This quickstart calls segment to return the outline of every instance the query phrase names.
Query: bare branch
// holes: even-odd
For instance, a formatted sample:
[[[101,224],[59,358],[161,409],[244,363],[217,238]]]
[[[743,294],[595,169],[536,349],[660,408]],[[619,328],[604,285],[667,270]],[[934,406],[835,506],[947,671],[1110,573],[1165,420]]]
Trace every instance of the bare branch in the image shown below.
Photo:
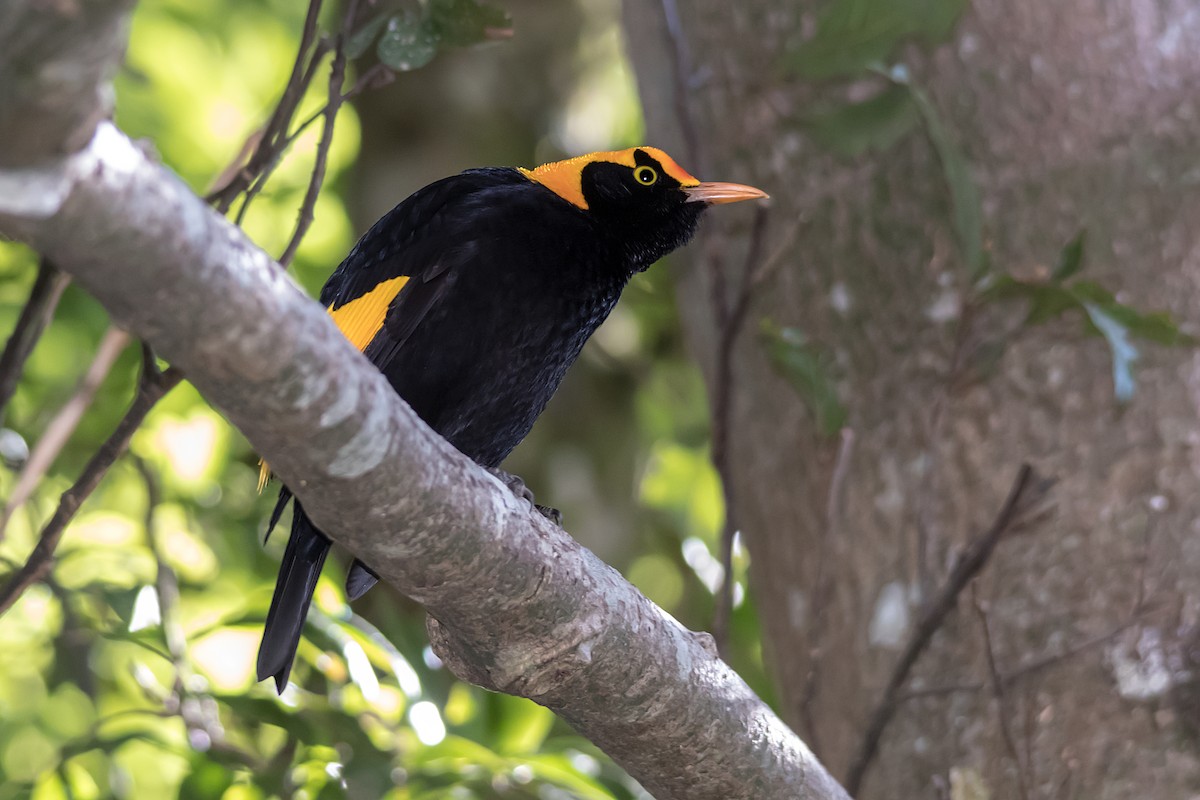
[[[205,199],[224,213],[229,209],[236,197],[247,189],[280,154],[279,142],[286,133],[296,110],[315,74],[316,67],[327,52],[327,46],[319,41],[314,49],[322,0],[310,0],[302,30],[296,58],[287,84],[270,118],[263,128],[252,133],[238,155],[239,160],[250,147],[250,141],[254,142],[252,155],[240,169],[233,164],[222,172],[222,178]]]
[[[1004,504],[990,527],[970,543],[958,556],[942,587],[927,602],[907,643],[871,716],[855,757],[847,773],[846,786],[851,795],[857,794],[867,771],[875,756],[884,731],[900,705],[901,690],[912,668],[948,615],[955,608],[959,596],[974,577],[980,573],[998,544],[1008,534],[1018,529],[1049,492],[1054,481],[1037,478],[1031,466],[1026,464],[1021,467]]]
[[[56,511],[43,529],[36,546],[24,565],[0,589],[0,615],[7,611],[27,588],[42,579],[52,567],[54,553],[67,526],[83,502],[95,489],[112,464],[125,452],[134,433],[155,403],[182,379],[182,373],[173,368],[163,372],[144,370],[137,393],[129,409],[112,434],[88,462],[79,478],[62,496]]]
[[[118,357],[131,339],[126,332],[115,326],[110,326],[102,338],[93,360],[71,397],[50,422],[34,447],[19,476],[0,515],[0,539],[3,539],[5,529],[13,514],[24,504],[53,463],[91,405],[100,386]]]
[[[46,260],[42,258],[37,276],[29,297],[7,342],[0,358],[0,413],[6,408],[14,393],[26,361],[52,317],[64,290],[70,282],[70,277],[62,273]]]
[[[342,103],[342,85],[344,81],[346,58],[344,45],[357,11],[357,0],[349,0],[342,30],[337,36],[335,46],[335,55],[331,65],[327,103],[323,110],[324,124],[320,140],[317,147],[312,174],[305,196],[298,213],[298,219],[294,233],[278,261],[286,270],[313,221],[313,212],[325,176],[328,153],[331,146],[337,115]]]

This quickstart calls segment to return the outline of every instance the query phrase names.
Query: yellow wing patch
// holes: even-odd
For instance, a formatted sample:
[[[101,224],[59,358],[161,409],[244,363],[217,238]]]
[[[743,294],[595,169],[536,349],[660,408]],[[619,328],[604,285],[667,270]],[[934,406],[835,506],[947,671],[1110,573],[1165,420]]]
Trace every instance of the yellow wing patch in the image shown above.
[[[336,308],[330,306],[328,312],[345,337],[362,352],[383,326],[387,311],[391,303],[409,280],[409,276],[399,276],[381,282],[372,290]],[[260,460],[260,471],[258,483],[258,493],[262,492],[271,474],[270,466],[264,460]]]
[[[400,276],[378,283],[374,289],[336,308],[331,306],[328,312],[345,337],[362,352],[382,327],[389,307],[391,303],[409,280],[409,276]]]
[[[682,169],[670,156],[658,148],[645,146],[617,151],[606,151],[593,153],[561,161],[545,164],[533,169],[517,168],[528,178],[545,186],[581,209],[588,209],[582,190],[582,171],[589,164],[597,161],[615,163],[632,168],[636,166],[635,153],[640,150],[657,161],[664,172],[685,187],[698,185],[700,181]]]

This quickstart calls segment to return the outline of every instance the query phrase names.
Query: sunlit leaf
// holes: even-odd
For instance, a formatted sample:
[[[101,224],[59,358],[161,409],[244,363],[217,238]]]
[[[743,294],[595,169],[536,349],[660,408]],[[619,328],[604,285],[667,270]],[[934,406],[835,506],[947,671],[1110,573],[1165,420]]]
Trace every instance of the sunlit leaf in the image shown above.
[[[499,707],[503,709],[496,731],[496,748],[498,752],[510,755],[523,755],[536,752],[548,734],[554,722],[554,713],[526,699],[504,695],[497,698]]]
[[[224,767],[200,757],[192,757],[191,770],[180,785],[178,800],[220,800],[234,780],[234,774]]]

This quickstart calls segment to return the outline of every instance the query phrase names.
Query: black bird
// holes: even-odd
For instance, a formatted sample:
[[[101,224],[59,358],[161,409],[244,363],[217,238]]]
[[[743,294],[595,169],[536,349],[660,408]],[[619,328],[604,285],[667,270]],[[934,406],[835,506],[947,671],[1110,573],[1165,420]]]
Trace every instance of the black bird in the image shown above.
[[[767,197],[761,190],[733,183],[701,183],[657,148],[641,147],[595,153],[535,168],[477,168],[436,182],[400,202],[365,234],[325,284],[320,299],[346,337],[363,352],[426,423],[465,454],[532,501],[521,481],[497,468],[528,432],[587,340],[609,314],[629,279],[692,238],[703,210],[710,205]],[[297,502],[257,662],[258,679],[274,678],[278,692],[286,686],[311,598],[331,542],[314,526]],[[347,579],[347,594],[354,600],[375,584],[377,577],[356,560]],[[292,496],[284,486],[269,524],[268,535]]]

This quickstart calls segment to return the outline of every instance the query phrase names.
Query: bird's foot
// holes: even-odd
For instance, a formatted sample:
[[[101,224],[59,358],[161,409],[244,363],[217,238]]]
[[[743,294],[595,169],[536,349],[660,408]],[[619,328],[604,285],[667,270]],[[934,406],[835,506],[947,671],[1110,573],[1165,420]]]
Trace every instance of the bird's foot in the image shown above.
[[[534,508],[547,519],[553,523],[558,527],[562,528],[563,518],[562,512],[556,508],[535,504]]]
[[[486,471],[502,482],[514,495],[528,502],[532,508],[559,527],[562,527],[562,515],[559,510],[548,506],[538,505],[535,501],[535,496],[525,483],[522,478],[497,467],[485,467]]]

